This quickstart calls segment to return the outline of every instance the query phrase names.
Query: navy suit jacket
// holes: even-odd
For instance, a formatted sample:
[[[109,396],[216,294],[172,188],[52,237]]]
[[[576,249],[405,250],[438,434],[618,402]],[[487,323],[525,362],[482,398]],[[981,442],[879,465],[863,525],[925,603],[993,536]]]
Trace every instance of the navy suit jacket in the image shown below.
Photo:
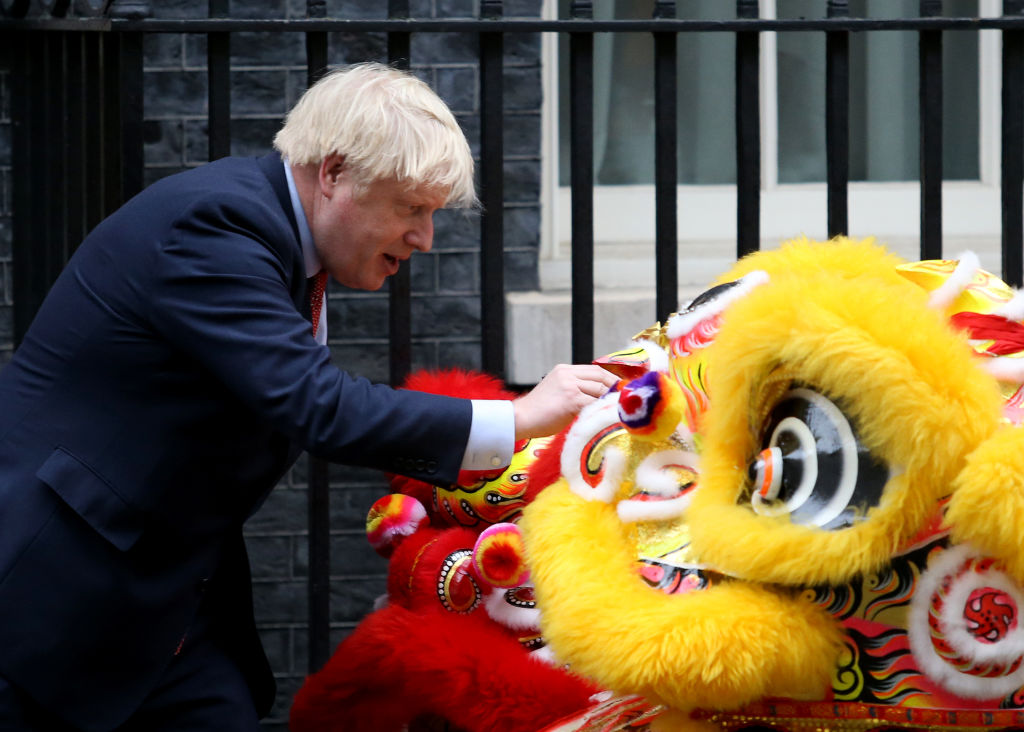
[[[273,701],[273,681],[253,624],[249,573],[240,529],[303,449],[329,460],[385,469],[433,482],[455,481],[472,421],[469,401],[395,390],[349,376],[329,363],[329,353],[312,339],[304,265],[282,163],[275,154],[259,159],[226,159],[156,182],[103,222],[82,243],[48,295],[10,364],[0,374],[0,675],[85,730],[108,730],[127,718],[157,682],[190,627],[199,621],[240,662],[262,714]]]

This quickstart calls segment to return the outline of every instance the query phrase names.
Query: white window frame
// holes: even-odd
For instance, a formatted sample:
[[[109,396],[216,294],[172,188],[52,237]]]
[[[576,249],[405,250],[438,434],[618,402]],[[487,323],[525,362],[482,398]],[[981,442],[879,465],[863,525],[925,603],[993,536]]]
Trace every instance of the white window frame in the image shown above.
[[[979,37],[979,180],[943,182],[943,223],[944,255],[954,256],[967,247],[978,252],[986,269],[1000,272],[999,248],[1001,217],[999,183],[1001,34],[996,30],[982,30]],[[763,248],[771,248],[786,239],[803,234],[818,240],[827,237],[826,184],[779,184],[777,158],[776,33],[760,33],[760,58],[762,182],[760,234]],[[654,185],[595,186],[594,196],[595,280],[597,287],[649,287],[653,285]],[[559,185],[558,66],[558,33],[542,34],[544,104],[542,111],[541,289],[546,291],[569,288],[570,188]],[[680,268],[680,287],[707,282],[735,257],[736,221],[736,187],[732,185],[679,185],[678,233],[680,260],[689,264]],[[850,236],[874,236],[908,259],[919,258],[919,185],[918,181],[876,183],[850,182],[848,206]],[[982,18],[1001,14],[1001,0],[978,0]],[[557,18],[557,0],[544,0],[542,18]],[[761,17],[775,18],[775,0],[761,0]]]

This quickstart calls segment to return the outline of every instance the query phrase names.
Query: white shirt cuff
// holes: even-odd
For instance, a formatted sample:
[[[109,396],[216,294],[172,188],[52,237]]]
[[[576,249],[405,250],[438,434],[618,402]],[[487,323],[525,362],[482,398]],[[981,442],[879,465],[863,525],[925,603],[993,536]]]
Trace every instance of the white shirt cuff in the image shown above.
[[[462,470],[491,470],[508,466],[511,462],[514,451],[515,437],[514,409],[511,400],[471,400],[472,410],[472,423],[461,467]]]

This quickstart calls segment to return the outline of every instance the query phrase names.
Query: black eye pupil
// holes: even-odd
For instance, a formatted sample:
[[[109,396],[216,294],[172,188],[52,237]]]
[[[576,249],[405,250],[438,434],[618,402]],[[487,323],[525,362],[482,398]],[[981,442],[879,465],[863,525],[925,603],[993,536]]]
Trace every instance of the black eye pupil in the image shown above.
[[[796,388],[786,394],[772,411],[764,431],[763,451],[750,463],[751,499],[756,511],[767,513],[789,513],[795,523],[815,525],[829,529],[846,528],[865,515],[868,509],[878,503],[889,475],[887,467],[873,457],[860,441],[840,407],[816,391],[805,388]]]
[[[791,432],[782,432],[775,443],[782,453],[782,480],[779,495],[780,500],[789,500],[795,493],[803,478],[805,456],[800,442]]]

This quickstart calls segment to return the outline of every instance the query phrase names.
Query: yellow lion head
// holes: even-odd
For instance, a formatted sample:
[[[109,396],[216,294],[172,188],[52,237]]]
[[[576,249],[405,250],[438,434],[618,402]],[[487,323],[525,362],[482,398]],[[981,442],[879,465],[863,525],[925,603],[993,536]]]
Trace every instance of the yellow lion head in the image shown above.
[[[839,239],[826,243],[798,240],[742,260],[684,311],[643,334],[622,373],[659,375],[624,385],[583,412],[564,441],[561,477],[528,508],[522,522],[546,639],[559,658],[606,687],[728,726],[739,726],[737,710],[790,721],[842,713],[869,721],[878,709],[998,709],[1024,706],[1024,627],[1018,627],[1024,583],[1021,530],[1024,518],[1024,433],[1016,427],[1024,338],[1014,346],[1024,308],[1006,286],[976,268],[976,260],[908,264],[871,242]],[[659,379],[665,394],[658,427],[637,431],[624,397]],[[767,699],[790,703],[786,712],[765,713]]]

